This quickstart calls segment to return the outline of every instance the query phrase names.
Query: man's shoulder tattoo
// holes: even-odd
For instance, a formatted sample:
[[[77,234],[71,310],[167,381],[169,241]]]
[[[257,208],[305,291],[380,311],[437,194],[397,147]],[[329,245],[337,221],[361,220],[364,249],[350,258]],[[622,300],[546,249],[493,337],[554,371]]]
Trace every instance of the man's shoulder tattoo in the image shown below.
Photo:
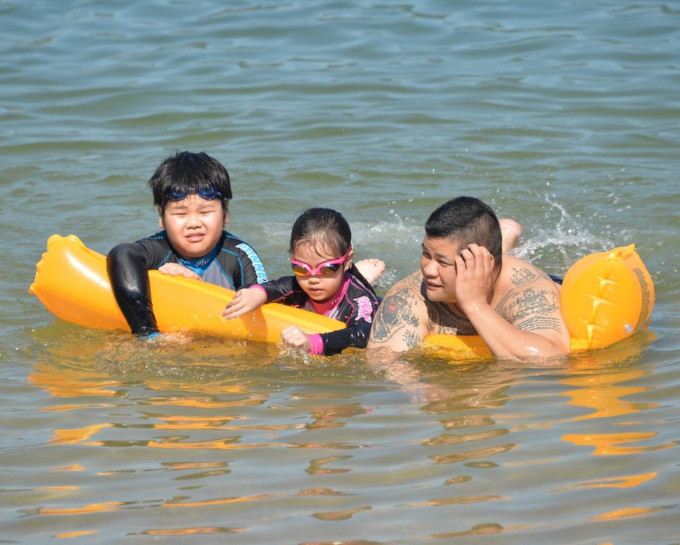
[[[548,279],[549,277],[545,272],[529,264],[525,264],[523,265],[514,265],[511,267],[510,282],[517,287],[529,284],[540,279]]]
[[[538,276],[535,271],[527,267],[521,267],[513,266],[510,278],[511,283],[515,286],[520,286],[532,282],[538,278]]]
[[[402,337],[408,346],[416,346],[420,340],[409,340],[408,332],[418,327],[419,321],[412,308],[415,299],[408,288],[396,290],[394,294],[388,294],[383,300],[375,317],[371,332],[372,339],[377,342],[384,342],[394,337],[402,331]]]

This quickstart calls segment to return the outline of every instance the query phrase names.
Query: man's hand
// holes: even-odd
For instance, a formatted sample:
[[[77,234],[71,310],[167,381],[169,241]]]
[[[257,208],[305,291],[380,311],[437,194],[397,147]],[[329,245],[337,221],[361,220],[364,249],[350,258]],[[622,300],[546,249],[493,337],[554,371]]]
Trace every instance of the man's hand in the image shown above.
[[[497,358],[519,360],[528,359],[543,359],[561,356],[569,352],[569,335],[560,312],[558,287],[546,274],[536,267],[512,256],[503,256],[503,266],[498,279],[492,276],[493,257],[485,255],[485,249],[471,245],[457,259],[456,290],[459,304],[474,328]]]
[[[494,286],[493,270],[494,264],[494,258],[486,248],[473,243],[463,250],[455,257],[456,269],[456,280],[455,289],[456,299],[461,309],[467,313],[468,309],[478,309],[485,305],[489,305],[493,294]]]

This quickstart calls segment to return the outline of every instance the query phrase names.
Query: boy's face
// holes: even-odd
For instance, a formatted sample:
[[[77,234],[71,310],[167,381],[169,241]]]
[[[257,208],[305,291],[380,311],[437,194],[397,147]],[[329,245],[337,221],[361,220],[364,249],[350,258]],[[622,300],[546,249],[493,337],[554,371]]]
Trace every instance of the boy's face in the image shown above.
[[[185,199],[178,201],[168,201],[163,212],[159,207],[159,226],[166,230],[169,241],[182,258],[189,259],[195,259],[207,255],[215,246],[219,240],[228,217],[223,211],[221,199],[207,200],[191,192]]]

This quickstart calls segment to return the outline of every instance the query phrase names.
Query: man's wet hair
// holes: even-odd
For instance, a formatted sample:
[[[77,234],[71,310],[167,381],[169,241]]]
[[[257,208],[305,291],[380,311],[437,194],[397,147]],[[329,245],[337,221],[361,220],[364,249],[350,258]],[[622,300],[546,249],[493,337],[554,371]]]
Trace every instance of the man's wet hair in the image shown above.
[[[486,248],[494,258],[496,267],[500,266],[502,258],[502,239],[500,226],[497,216],[491,208],[479,199],[473,197],[461,196],[448,201],[435,210],[430,216],[425,225],[426,236],[433,238],[447,238],[460,244],[459,249],[464,249],[470,244],[475,243]]]

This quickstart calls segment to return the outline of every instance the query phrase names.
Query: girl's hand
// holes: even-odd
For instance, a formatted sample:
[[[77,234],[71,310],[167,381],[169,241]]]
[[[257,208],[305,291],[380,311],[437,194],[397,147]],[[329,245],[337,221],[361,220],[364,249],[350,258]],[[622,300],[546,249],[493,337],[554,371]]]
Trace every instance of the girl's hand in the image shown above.
[[[310,349],[310,345],[308,336],[295,326],[290,326],[282,331],[281,338],[283,343],[289,346],[302,349],[309,353]]]
[[[254,287],[237,291],[231,301],[227,304],[225,310],[221,312],[221,316],[227,319],[232,319],[255,310],[266,303],[266,292],[261,288],[254,286]]]
[[[190,269],[184,266],[177,263],[166,263],[157,269],[162,273],[173,276],[181,276],[198,280],[201,280],[201,277],[196,273]]]

